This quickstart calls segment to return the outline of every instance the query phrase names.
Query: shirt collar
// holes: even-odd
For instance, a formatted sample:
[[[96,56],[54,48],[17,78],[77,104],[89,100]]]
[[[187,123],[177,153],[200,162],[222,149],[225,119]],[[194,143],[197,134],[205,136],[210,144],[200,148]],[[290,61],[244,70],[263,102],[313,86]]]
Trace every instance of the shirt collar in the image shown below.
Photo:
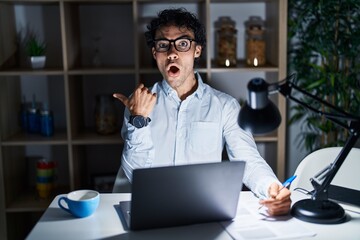
[[[195,78],[197,79],[198,85],[197,89],[196,90],[192,95],[198,97],[200,100],[202,97],[204,92],[205,86],[201,77],[199,73],[197,72],[195,72]],[[162,85],[166,96],[172,96],[173,94],[177,94],[175,90],[169,85],[165,79],[162,80]]]

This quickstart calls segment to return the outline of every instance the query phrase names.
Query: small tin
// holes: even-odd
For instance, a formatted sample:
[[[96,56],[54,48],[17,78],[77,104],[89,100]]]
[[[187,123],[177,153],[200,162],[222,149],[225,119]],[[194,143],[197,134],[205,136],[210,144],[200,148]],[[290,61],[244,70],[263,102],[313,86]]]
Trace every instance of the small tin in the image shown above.
[[[43,110],[40,112],[41,126],[41,131],[40,131],[43,136],[52,136],[54,133],[54,120],[52,111],[48,110]]]

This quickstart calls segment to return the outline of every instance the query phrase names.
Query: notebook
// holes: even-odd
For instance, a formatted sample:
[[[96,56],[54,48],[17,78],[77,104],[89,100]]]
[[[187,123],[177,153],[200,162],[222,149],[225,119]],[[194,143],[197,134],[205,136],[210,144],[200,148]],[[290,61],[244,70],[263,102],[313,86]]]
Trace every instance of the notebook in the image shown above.
[[[200,164],[136,169],[133,171],[132,192],[131,202],[120,202],[120,209],[128,229],[135,230],[169,227],[217,221],[229,220],[235,217],[240,193],[242,188],[242,182],[245,166],[245,162],[239,161],[225,162]]]

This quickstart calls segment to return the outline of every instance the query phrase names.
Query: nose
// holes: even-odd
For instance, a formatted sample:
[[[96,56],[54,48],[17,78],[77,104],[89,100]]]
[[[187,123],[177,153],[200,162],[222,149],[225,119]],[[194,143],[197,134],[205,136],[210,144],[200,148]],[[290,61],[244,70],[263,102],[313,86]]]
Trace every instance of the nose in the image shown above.
[[[178,57],[178,51],[175,49],[174,44],[175,43],[171,43],[170,46],[169,50],[167,51],[168,59],[177,59]]]

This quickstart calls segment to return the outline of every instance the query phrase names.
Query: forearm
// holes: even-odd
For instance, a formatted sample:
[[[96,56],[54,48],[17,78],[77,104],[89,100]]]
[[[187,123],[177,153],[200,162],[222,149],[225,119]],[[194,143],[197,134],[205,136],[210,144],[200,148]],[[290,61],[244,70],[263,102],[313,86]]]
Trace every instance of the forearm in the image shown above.
[[[268,193],[267,192],[270,185],[274,182],[278,181],[270,166],[266,162],[260,155],[256,147],[255,143],[247,142],[239,142],[238,140],[237,145],[228,150],[229,160],[241,160],[246,162],[246,169],[244,174],[243,183],[253,192],[260,197],[267,198]]]
[[[123,127],[122,133],[124,140],[124,147],[121,160],[121,164],[124,171],[126,175],[131,182],[132,178],[132,173],[133,169],[150,167],[153,162],[155,152],[153,142],[151,136],[151,132],[150,127],[146,127],[139,129],[137,129],[127,123]]]
[[[265,163],[266,164],[257,165],[252,168],[248,169],[246,176],[244,176],[244,180],[249,188],[251,189],[254,194],[261,198],[266,198],[270,197],[268,191],[271,184],[275,182],[279,184],[281,184],[278,180],[277,178],[270,167]]]
[[[225,122],[224,133],[225,139],[228,155],[230,160],[242,160],[246,162],[246,168],[243,181],[245,185],[251,189],[256,195],[266,198],[268,194],[268,189],[270,185],[274,182],[278,182],[277,178],[271,168],[267,163],[260,155],[255,142],[253,136],[249,133],[240,128],[237,122],[237,114],[240,108],[235,104],[226,106],[230,106],[230,110],[227,111],[228,115]]]

